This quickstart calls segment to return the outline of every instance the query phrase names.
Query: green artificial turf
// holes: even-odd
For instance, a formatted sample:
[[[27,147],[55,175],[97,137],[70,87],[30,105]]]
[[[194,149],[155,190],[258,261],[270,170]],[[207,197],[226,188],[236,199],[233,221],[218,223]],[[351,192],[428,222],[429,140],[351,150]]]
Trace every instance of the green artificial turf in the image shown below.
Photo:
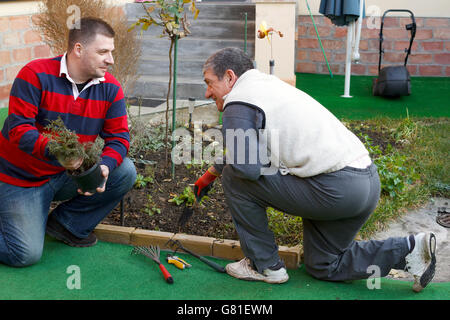
[[[378,117],[405,118],[407,108],[410,117],[450,117],[450,78],[436,77],[411,77],[411,95],[392,99],[372,95],[372,82],[373,76],[351,76],[350,94],[353,98],[344,98],[340,96],[344,94],[344,76],[336,75],[332,78],[328,75],[296,73],[296,87],[307,93],[318,101],[339,118],[356,120],[360,120]]]
[[[432,283],[418,295],[411,290],[412,282],[381,279],[380,289],[368,289],[366,280],[360,280],[349,283],[339,283],[319,281],[306,274],[303,266],[296,270],[289,270],[290,279],[286,284],[274,285],[258,282],[251,282],[235,279],[225,274],[218,272],[188,254],[178,254],[193,265],[190,269],[180,270],[164,262],[165,266],[175,279],[173,284],[166,283],[156,263],[143,256],[131,254],[132,246],[103,242],[99,242],[96,246],[88,248],[73,248],[46,237],[44,253],[40,262],[32,266],[24,268],[12,268],[0,264],[0,300],[21,299],[43,300],[48,299],[76,300],[80,299],[135,300],[147,299],[176,300],[306,300],[314,299],[327,300],[352,300],[356,299],[369,300],[388,299],[403,300],[438,300],[450,298],[450,282],[442,283]],[[69,289],[67,283],[72,286],[75,273],[70,266],[79,268],[80,289]],[[210,258],[224,266],[231,261]],[[161,251],[161,260],[165,259],[167,252]]]
[[[0,129],[2,128],[5,120],[8,114],[8,108],[0,108]]]

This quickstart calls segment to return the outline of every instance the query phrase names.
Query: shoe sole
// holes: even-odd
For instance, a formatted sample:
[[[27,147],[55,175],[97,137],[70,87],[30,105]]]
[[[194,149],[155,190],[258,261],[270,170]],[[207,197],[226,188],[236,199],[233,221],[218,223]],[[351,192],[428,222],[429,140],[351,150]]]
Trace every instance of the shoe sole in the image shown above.
[[[277,280],[273,280],[262,275],[261,274],[261,278],[245,277],[240,276],[239,274],[234,272],[232,269],[226,268],[226,270],[227,274],[240,280],[251,281],[261,281],[272,284],[279,284],[284,283],[288,281],[289,277],[287,277],[283,279]]]
[[[430,263],[425,271],[421,276],[419,281],[414,283],[413,287],[413,291],[418,292],[422,290],[430,283],[433,278],[435,273],[436,263],[435,251],[436,249],[436,238],[434,234],[430,232],[430,235],[428,239],[428,244],[427,248],[429,249],[428,252],[430,260]]]
[[[97,242],[97,238],[94,243],[81,244],[77,244],[72,242],[68,240],[59,233],[54,230],[50,227],[47,226],[46,231],[47,234],[52,237],[72,247],[89,247],[94,246]]]
[[[289,277],[286,278],[278,280],[274,280],[264,279],[263,281],[267,283],[274,284],[281,284],[287,282],[289,279]]]

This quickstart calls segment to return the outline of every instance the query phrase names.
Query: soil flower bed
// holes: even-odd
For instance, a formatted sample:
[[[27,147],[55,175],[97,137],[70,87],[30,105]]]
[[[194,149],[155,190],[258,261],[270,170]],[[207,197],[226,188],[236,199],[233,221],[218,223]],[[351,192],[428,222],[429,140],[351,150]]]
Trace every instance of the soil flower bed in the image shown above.
[[[174,202],[168,201],[182,194],[185,188],[190,187],[193,191],[193,185],[201,172],[200,168],[179,165],[175,167],[175,178],[172,179],[170,170],[165,168],[164,150],[147,155],[146,159],[157,163],[150,165],[136,163],[137,173],[147,181],[135,186],[124,198],[123,206],[124,218],[124,226],[175,233],[180,232],[195,235],[234,240],[238,240],[225,199],[220,182],[214,182],[214,187],[210,192],[208,199],[204,199],[200,205],[196,206],[195,212],[183,228],[178,227],[178,220],[186,205],[185,203],[178,205]],[[121,225],[120,207],[116,207],[113,212],[104,219],[103,224]]]
[[[235,230],[219,178],[215,181],[207,199],[195,208],[194,213],[186,225],[182,229],[178,225],[178,220],[184,209],[190,195],[187,189],[193,190],[195,181],[203,174],[208,167],[206,163],[194,165],[190,164],[175,165],[175,178],[171,177],[170,165],[166,168],[165,151],[162,143],[157,142],[157,135],[153,135],[151,139],[154,146],[153,150],[140,151],[131,155],[140,160],[135,161],[138,175],[135,186],[124,198],[123,205],[123,226],[144,229],[176,233],[180,232],[188,234],[223,239],[238,240],[238,236]],[[302,242],[302,227],[301,218],[283,214],[269,207],[268,212],[270,226],[279,245],[294,246]],[[400,147],[388,132],[372,129],[368,126],[353,123],[346,123],[348,128],[356,134],[364,143],[369,138],[372,146],[384,150],[390,145],[394,147]],[[103,224],[122,225],[120,205],[102,221]],[[185,202],[180,200],[185,193]],[[178,198],[178,206],[174,198]]]

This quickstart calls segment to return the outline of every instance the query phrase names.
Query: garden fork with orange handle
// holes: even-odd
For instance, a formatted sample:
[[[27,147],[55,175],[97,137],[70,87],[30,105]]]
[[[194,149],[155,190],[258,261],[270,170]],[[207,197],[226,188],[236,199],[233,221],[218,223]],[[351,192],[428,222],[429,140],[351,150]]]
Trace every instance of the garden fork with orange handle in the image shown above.
[[[141,246],[137,246],[133,249],[132,253],[139,254],[141,254],[148,257],[154,261],[158,264],[160,269],[162,272],[167,283],[171,284],[173,283],[173,279],[171,275],[160,261],[159,259],[160,255],[160,250],[159,246],[147,246],[149,247]]]
[[[217,271],[222,273],[226,273],[226,271],[224,267],[219,264],[209,260],[199,255],[184,247],[183,246],[179,240],[175,240],[169,239],[167,243],[166,243],[170,248],[175,249],[175,253],[178,249],[180,249],[193,256],[197,258]]]
[[[194,190],[195,200],[192,206],[186,206],[183,211],[178,221],[178,225],[181,229],[185,225],[192,215],[197,208],[199,203],[201,202],[203,197],[208,194],[208,193],[212,187],[212,184],[219,175],[220,174],[215,171],[214,167],[210,167],[194,184]]]

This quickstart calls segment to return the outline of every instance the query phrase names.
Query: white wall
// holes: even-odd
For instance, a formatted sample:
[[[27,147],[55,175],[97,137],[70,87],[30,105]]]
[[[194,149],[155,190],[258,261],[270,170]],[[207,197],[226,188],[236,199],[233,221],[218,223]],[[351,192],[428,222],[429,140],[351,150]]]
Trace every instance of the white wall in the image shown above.
[[[40,1],[8,1],[4,2],[0,2],[0,16],[14,16],[21,15],[34,14],[38,12],[39,10],[38,9]]]
[[[370,6],[375,6],[379,8],[379,15],[382,15],[385,10],[392,9],[409,9],[418,17],[450,17],[450,0],[430,0],[426,1],[422,0],[366,0],[366,10],[368,10]],[[307,0],[310,8],[313,15],[320,15],[319,8],[321,0]],[[309,15],[305,0],[297,0],[298,8],[298,15]],[[377,16],[372,11],[371,15]],[[390,16],[396,16],[393,12]],[[367,15],[370,12],[366,11]]]
[[[274,34],[272,38],[272,44],[273,58],[275,62],[274,74],[281,79],[291,84],[295,85],[295,40],[296,28],[295,1],[291,1],[285,0],[277,3],[273,1],[256,0],[256,11],[255,26],[257,31],[262,21],[266,22],[268,27],[272,27],[277,30],[283,32],[283,37],[279,38],[278,34]],[[269,61],[271,57],[271,47],[266,38],[262,39],[257,38],[257,34],[255,30],[255,58],[257,65],[257,69],[266,73],[270,73]]]
[[[366,9],[373,5],[379,7],[380,14],[389,9],[408,9],[413,11],[414,15],[420,17],[450,17],[450,0],[430,0],[426,1],[422,0],[366,0]],[[0,2],[0,16],[31,14],[38,12],[38,5],[39,1],[19,1],[4,1]],[[301,15],[309,15],[305,0],[297,0],[298,9],[297,13]],[[318,9],[319,11],[320,0],[307,0],[313,15],[319,15]],[[126,3],[134,2],[134,0],[108,0],[111,4],[122,5]],[[273,0],[269,2],[281,2],[278,0]]]
[[[13,16],[20,15],[35,14],[39,12],[39,5],[42,1],[32,1],[16,0],[14,1],[4,1],[0,2],[0,16]],[[107,3],[113,5],[123,5],[127,3],[131,3],[135,0],[108,0]],[[91,0],[94,1],[96,0]]]

